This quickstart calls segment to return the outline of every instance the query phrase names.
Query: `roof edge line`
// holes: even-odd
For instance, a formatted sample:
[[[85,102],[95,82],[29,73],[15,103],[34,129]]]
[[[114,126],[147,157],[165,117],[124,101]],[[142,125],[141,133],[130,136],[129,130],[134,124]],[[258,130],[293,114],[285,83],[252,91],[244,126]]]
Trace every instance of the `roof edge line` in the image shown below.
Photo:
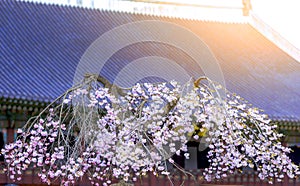
[[[300,49],[299,49],[292,44],[282,36],[270,26],[266,23],[257,15],[252,12],[250,15],[251,19],[249,19],[249,24],[252,26],[277,46],[286,53],[300,63]]]

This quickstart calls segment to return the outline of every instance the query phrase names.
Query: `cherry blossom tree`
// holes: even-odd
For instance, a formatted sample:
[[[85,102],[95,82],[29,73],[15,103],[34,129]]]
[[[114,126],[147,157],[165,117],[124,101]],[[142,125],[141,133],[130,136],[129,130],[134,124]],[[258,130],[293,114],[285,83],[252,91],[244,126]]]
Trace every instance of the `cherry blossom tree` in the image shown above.
[[[103,77],[96,75],[87,74],[82,82],[68,90],[49,105],[37,116],[29,120],[23,128],[18,130],[19,136],[14,143],[6,145],[2,152],[5,156],[6,170],[12,180],[21,180],[22,174],[28,169],[34,167],[40,170],[39,176],[43,182],[50,183],[58,179],[65,185],[71,185],[84,176],[88,176],[92,184],[110,185],[115,178],[125,183],[137,181],[141,176],[151,172],[155,175],[163,174],[169,177],[170,169],[168,165],[172,165],[187,175],[189,173],[175,163],[171,156],[184,152],[185,158],[189,158],[187,143],[191,139],[209,144],[209,150],[208,155],[210,167],[205,170],[203,177],[208,181],[215,179],[221,179],[245,167],[256,168],[259,178],[273,183],[273,178],[280,182],[285,175],[293,178],[300,173],[298,167],[291,162],[287,155],[291,150],[280,143],[283,134],[276,133],[276,125],[272,124],[267,116],[263,114],[240,97],[229,92],[219,85],[204,77],[195,80],[191,80],[182,86],[175,81],[159,83],[137,83],[133,87],[125,89],[112,84]],[[216,95],[221,89],[226,91],[226,99],[221,99]]]

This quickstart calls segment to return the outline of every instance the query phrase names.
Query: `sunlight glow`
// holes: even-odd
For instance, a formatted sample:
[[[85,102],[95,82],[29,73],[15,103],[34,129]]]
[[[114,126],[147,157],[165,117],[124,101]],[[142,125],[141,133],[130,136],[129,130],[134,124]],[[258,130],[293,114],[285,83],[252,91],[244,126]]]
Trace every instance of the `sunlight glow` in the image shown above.
[[[299,8],[300,6],[300,0],[252,0],[253,12],[258,15],[261,19],[275,30],[283,37],[300,50],[300,20],[299,22],[300,14]]]
[[[37,2],[51,4],[55,4],[77,6],[102,9],[145,14],[152,15],[164,16],[200,20],[225,22],[242,23],[248,22],[249,18],[244,16],[242,12],[244,0],[79,0],[21,0],[19,1]],[[300,0],[250,0],[252,7],[252,13],[259,17],[264,22],[271,27],[290,43],[300,50],[300,26],[299,21],[300,15],[300,11],[298,11],[300,4]]]

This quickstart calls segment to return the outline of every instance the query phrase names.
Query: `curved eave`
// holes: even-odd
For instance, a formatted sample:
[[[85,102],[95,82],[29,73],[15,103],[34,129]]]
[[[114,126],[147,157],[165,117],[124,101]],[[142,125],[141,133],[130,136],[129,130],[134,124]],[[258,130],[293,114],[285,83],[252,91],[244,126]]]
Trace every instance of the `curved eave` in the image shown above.
[[[284,119],[273,120],[274,123],[277,124],[279,130],[291,131],[295,131],[300,132],[300,121],[299,119],[289,118],[291,119],[286,118]]]
[[[10,98],[1,97],[0,100],[0,110],[4,110],[8,109],[9,110],[17,111],[24,110],[22,111],[29,110],[29,111],[33,110],[45,108],[46,106],[50,104],[50,102],[48,101],[43,101],[26,99]]]

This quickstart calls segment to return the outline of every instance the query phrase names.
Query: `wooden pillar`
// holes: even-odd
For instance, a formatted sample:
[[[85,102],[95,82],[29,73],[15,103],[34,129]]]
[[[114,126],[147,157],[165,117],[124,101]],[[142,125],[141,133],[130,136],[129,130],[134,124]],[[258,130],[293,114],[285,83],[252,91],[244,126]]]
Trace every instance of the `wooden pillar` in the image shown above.
[[[10,143],[14,142],[14,129],[12,128],[8,128],[7,131],[7,143]]]
[[[8,109],[6,110],[7,126],[7,143],[11,143],[14,142],[14,123],[12,119],[12,113],[10,109]]]

